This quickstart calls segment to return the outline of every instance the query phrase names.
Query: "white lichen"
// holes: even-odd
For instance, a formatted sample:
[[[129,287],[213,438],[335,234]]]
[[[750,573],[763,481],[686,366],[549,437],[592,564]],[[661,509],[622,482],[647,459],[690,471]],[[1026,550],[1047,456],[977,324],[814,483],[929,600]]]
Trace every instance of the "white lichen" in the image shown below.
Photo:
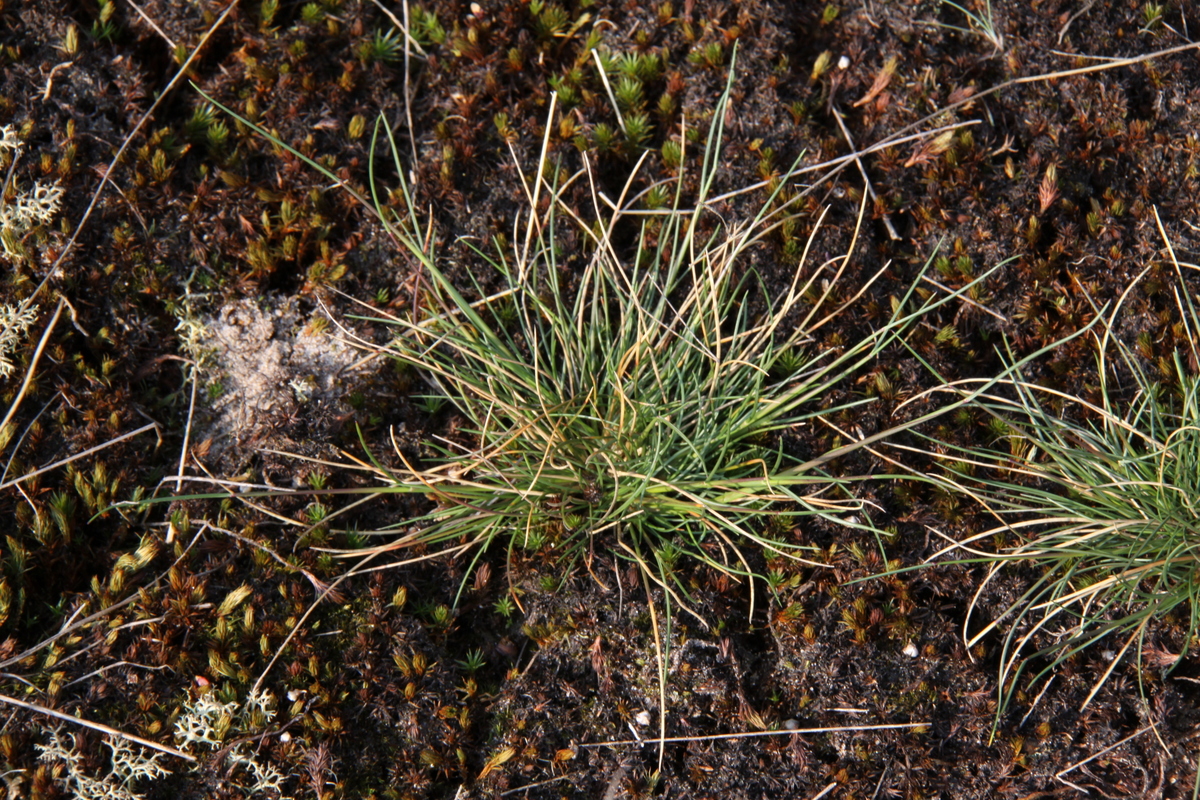
[[[26,256],[20,239],[35,225],[50,223],[59,209],[63,192],[61,186],[37,182],[31,189],[18,193],[10,203],[5,201],[9,188],[6,182],[0,194],[0,253],[10,260],[19,261]],[[28,329],[37,318],[37,308],[28,301],[17,306],[6,304],[0,306],[0,378],[8,378],[16,368],[10,357],[24,338]],[[12,125],[2,125],[0,129],[0,164],[11,164],[23,147],[16,130]]]
[[[197,746],[213,751],[223,748],[233,732],[241,735],[264,728],[275,716],[275,697],[268,692],[255,690],[242,705],[235,701],[220,703],[213,692],[203,694],[185,706],[183,712],[175,723],[175,738],[181,749],[191,752]],[[231,746],[226,757],[249,777],[250,781],[242,787],[255,797],[268,792],[277,795],[282,794],[282,786],[287,776],[271,764],[260,762],[247,742]]]
[[[19,191],[13,201],[6,203],[0,195],[0,244],[6,257],[11,260],[22,260],[26,254],[19,241],[35,224],[50,224],[60,207],[64,189],[56,183],[44,183],[39,181],[34,183],[33,187],[24,191]],[[12,125],[0,126],[0,159],[11,153],[15,156],[21,149],[21,144]]]
[[[13,373],[15,366],[11,358],[17,347],[23,340],[28,329],[37,318],[37,311],[33,306],[2,304],[0,308],[0,378],[7,378]]]
[[[49,731],[49,743],[37,745],[39,760],[49,763],[62,763],[64,767],[62,780],[75,797],[84,800],[144,800],[144,796],[135,790],[138,783],[160,779],[171,773],[159,761],[164,755],[139,746],[135,747],[118,737],[106,737],[103,741],[110,751],[109,771],[98,777],[89,776],[83,769],[83,756],[78,750],[74,734],[63,734],[59,728]]]
[[[249,735],[262,730],[275,716],[275,698],[268,692],[252,692],[244,703],[218,701],[215,691],[210,691],[186,703],[175,723],[175,739],[180,749],[204,761],[203,756],[228,748],[224,755],[226,762],[233,765],[233,781],[251,797],[292,800],[281,795],[287,776],[272,764],[260,761]],[[111,752],[107,772],[94,777],[84,770],[85,757],[79,750],[75,736],[55,729],[48,732],[49,742],[37,745],[40,761],[63,764],[61,781],[74,797],[84,800],[145,800],[137,790],[140,783],[156,781],[171,773],[159,761],[165,756],[115,737],[103,739]],[[240,737],[248,741],[237,742]]]
[[[0,126],[0,157],[11,153],[19,153],[21,147],[21,143],[13,126],[9,125]]]
[[[184,712],[175,723],[175,739],[182,750],[189,751],[197,744],[212,750],[220,749],[233,723],[239,704],[235,701],[220,704],[215,698],[214,693],[210,692],[202,695],[184,708]]]

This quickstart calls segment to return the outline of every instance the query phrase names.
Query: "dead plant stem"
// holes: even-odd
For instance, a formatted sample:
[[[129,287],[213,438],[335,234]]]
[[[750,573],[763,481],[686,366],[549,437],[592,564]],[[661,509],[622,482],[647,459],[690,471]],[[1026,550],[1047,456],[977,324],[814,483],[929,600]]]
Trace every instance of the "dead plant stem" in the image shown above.
[[[197,758],[181,750],[131,734],[119,730],[106,725],[60,712],[40,705],[19,700],[6,695],[0,694],[0,702],[28,710],[126,740],[157,751],[174,756],[192,763],[199,763]]]

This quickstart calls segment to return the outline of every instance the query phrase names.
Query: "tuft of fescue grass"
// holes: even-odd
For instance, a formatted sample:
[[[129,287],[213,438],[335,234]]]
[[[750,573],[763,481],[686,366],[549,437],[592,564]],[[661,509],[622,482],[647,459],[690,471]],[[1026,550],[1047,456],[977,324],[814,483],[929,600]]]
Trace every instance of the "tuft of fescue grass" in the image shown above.
[[[993,448],[934,447],[955,465],[938,481],[951,492],[973,496],[994,516],[997,524],[936,554],[969,552],[960,562],[988,564],[988,572],[969,608],[963,634],[969,649],[995,633],[1003,637],[999,675],[1000,713],[1016,693],[1019,676],[1032,660],[1044,662],[1035,682],[1084,649],[1105,641],[1110,664],[1085,700],[1087,706],[1132,646],[1140,665],[1149,623],[1179,613],[1184,631],[1181,654],[1156,653],[1154,666],[1171,669],[1181,662],[1200,624],[1200,380],[1196,373],[1200,319],[1175,260],[1179,281],[1175,296],[1189,347],[1175,354],[1166,382],[1149,374],[1138,355],[1115,335],[1115,323],[1134,284],[1089,333],[1095,343],[1101,384],[1097,403],[1026,380],[1018,366],[991,390],[978,396],[977,405],[993,417],[991,428],[1001,434]],[[1011,562],[1032,563],[1040,576],[1015,600],[981,628],[974,622],[979,598]],[[1017,542],[999,552],[984,551],[979,544],[995,537]]]
[[[789,433],[873,400],[859,397],[840,405],[828,401],[931,310],[957,299],[991,275],[987,272],[960,289],[920,301],[915,286],[892,298],[892,313],[882,325],[856,339],[823,350],[819,342],[825,328],[855,307],[890,265],[850,288],[843,285],[866,210],[865,196],[847,252],[818,264],[809,261],[824,215],[817,219],[788,282],[774,295],[751,265],[754,250],[769,258],[768,235],[797,217],[780,195],[794,179],[789,171],[766,202],[749,220],[728,222],[719,214],[739,192],[714,194],[731,79],[714,110],[703,152],[693,157],[682,134],[675,176],[634,193],[637,167],[614,202],[596,190],[586,155],[583,170],[567,178],[546,160],[556,101],[553,94],[540,158],[525,184],[527,207],[515,216],[509,246],[476,247],[463,286],[451,280],[430,223],[422,224],[396,143],[388,136],[403,215],[380,203],[374,168],[383,120],[377,123],[370,161],[371,209],[390,236],[421,265],[416,298],[407,314],[382,319],[397,330],[389,345],[373,352],[397,359],[423,377],[431,406],[450,404],[457,413],[453,432],[427,443],[420,461],[396,445],[397,467],[358,462],[380,482],[377,489],[334,492],[419,494],[433,503],[432,511],[381,531],[388,543],[342,553],[361,561],[348,575],[387,553],[406,554],[397,564],[468,553],[472,567],[490,549],[557,554],[564,577],[571,558],[613,554],[636,565],[645,585],[659,668],[660,708],[666,708],[666,657],[652,586],[663,590],[662,617],[669,626],[673,610],[685,609],[707,627],[702,609],[693,609],[677,565],[689,558],[747,581],[754,615],[754,565],[765,555],[802,559],[806,547],[789,530],[798,521],[817,518],[878,533],[853,489],[865,476],[827,474],[824,465],[971,401],[971,393],[941,409],[869,435],[843,435],[848,442],[828,452],[802,455]],[[243,118],[232,115],[274,143],[289,150],[365,202],[333,174]],[[483,289],[495,277],[505,288],[489,294]],[[665,714],[659,714],[660,737],[665,737]],[[570,191],[583,180],[592,191]],[[326,523],[358,502],[324,517]]]
[[[418,544],[458,551],[467,546],[583,552],[605,547],[632,561],[677,604],[687,608],[686,591],[673,570],[682,555],[736,575],[751,575],[751,550],[800,558],[800,544],[763,533],[766,516],[783,518],[782,531],[801,518],[816,517],[870,529],[864,506],[852,493],[854,478],[831,477],[820,466],[886,435],[882,433],[805,461],[784,445],[784,432],[868,399],[831,409],[824,398],[875,358],[926,312],[958,294],[917,304],[913,288],[897,300],[886,324],[835,351],[818,349],[817,332],[849,309],[883,271],[850,292],[838,286],[854,250],[818,265],[808,263],[819,220],[785,291],[773,298],[746,258],[790,212],[775,196],[749,221],[727,224],[713,211],[712,187],[718,168],[727,89],[713,114],[694,195],[685,197],[686,165],[671,185],[674,201],[664,212],[638,212],[630,199],[633,176],[618,201],[605,205],[593,186],[590,210],[570,206],[565,189],[576,180],[592,180],[589,166],[559,186],[539,177],[526,187],[529,210],[514,230],[512,251],[475,249],[482,269],[496,271],[507,288],[474,302],[450,278],[414,211],[404,221],[385,218],[389,231],[423,266],[425,291],[418,314],[389,320],[400,329],[386,352],[423,374],[433,394],[448,399],[466,421],[455,439],[437,442],[438,459],[415,464],[396,448],[404,468],[386,473],[391,490],[425,494],[437,508],[421,520],[405,520],[407,533],[388,548]],[[565,225],[587,242],[587,256],[568,265],[559,250]],[[636,231],[633,247],[615,245],[615,233]],[[559,173],[546,168],[544,150],[534,176]]]
[[[851,287],[844,286],[866,211],[866,192],[847,252],[817,264],[809,260],[825,214],[816,220],[788,281],[774,293],[752,267],[755,257],[772,257],[768,236],[788,223],[803,224],[782,194],[794,182],[795,166],[779,178],[769,199],[748,219],[730,222],[721,216],[741,191],[714,194],[733,72],[714,111],[702,154],[691,155],[683,131],[672,177],[634,193],[640,161],[614,202],[595,189],[587,153],[581,171],[567,177],[546,159],[556,100],[553,94],[540,158],[524,184],[527,206],[514,217],[510,245],[477,246],[463,284],[452,280],[430,223],[422,223],[397,146],[382,118],[377,124],[370,160],[371,213],[421,268],[409,312],[382,320],[397,330],[389,345],[359,344],[405,363],[426,381],[430,405],[451,405],[457,413],[448,435],[425,444],[420,460],[396,444],[397,467],[357,462],[378,479],[379,488],[332,490],[337,493],[400,493],[427,497],[433,510],[381,531],[388,543],[341,553],[360,560],[347,576],[387,553],[405,554],[397,564],[465,554],[476,562],[490,549],[557,554],[564,577],[569,559],[611,554],[635,564],[645,586],[659,669],[659,739],[666,736],[666,647],[673,610],[685,609],[707,628],[703,610],[693,608],[677,565],[688,558],[747,581],[754,616],[755,564],[772,555],[803,560],[805,546],[791,529],[800,521],[817,519],[879,533],[854,488],[869,476],[827,473],[830,463],[962,406],[992,386],[988,381],[939,409],[872,434],[850,434],[837,428],[833,417],[873,399],[829,402],[930,312],[963,296],[990,276],[990,270],[958,289],[921,298],[914,284],[890,298],[892,313],[883,323],[856,339],[822,347],[822,334],[860,301],[891,264]],[[381,129],[386,130],[399,187],[389,194],[404,213],[380,202],[374,170]],[[806,453],[788,436],[818,424],[832,428],[847,442],[827,452]],[[287,149],[366,204],[366,200],[331,172],[252,123],[223,109],[279,147]],[[663,590],[664,641],[652,587]],[[367,498],[323,516],[324,524]],[[576,182],[587,182],[592,191],[571,191]],[[493,278],[505,287],[488,294]],[[271,492],[245,492],[243,500]]]

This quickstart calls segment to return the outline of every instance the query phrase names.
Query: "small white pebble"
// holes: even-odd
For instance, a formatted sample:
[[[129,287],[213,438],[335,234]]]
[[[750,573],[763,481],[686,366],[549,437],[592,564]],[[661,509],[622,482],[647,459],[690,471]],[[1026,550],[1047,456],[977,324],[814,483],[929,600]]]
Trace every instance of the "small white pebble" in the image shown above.
[[[290,742],[292,737],[288,732],[285,731],[280,734],[279,738],[280,742],[285,743]]]
[[[903,653],[911,658],[917,657],[919,653],[918,649],[914,643],[910,642],[903,648]]]
[[[642,710],[635,716],[634,720],[636,724],[642,727],[648,726],[651,722],[651,716],[648,711]]]
[[[839,59],[837,66],[839,70],[846,70],[850,65],[850,60],[847,56],[843,55]]]
[[[797,720],[793,719],[789,719],[782,722],[782,727],[786,730],[796,730],[799,728],[799,724]]]

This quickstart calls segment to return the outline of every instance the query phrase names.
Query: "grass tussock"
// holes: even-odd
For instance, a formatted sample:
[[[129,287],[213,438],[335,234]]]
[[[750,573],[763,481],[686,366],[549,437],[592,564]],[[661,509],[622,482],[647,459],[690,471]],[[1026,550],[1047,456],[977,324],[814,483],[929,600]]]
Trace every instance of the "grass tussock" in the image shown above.
[[[993,448],[940,448],[955,466],[941,480],[949,491],[974,497],[994,516],[997,524],[938,553],[969,553],[962,561],[989,565],[964,623],[969,648],[995,633],[1003,636],[999,681],[1002,711],[1016,692],[1018,677],[1029,663],[1045,664],[1034,678],[1039,680],[1076,653],[1108,639],[1109,664],[1085,700],[1086,707],[1133,645],[1139,662],[1150,653],[1155,667],[1171,669],[1181,661],[1200,624],[1200,380],[1196,373],[1200,319],[1175,260],[1179,283],[1174,293],[1187,347],[1176,352],[1164,381],[1147,370],[1143,360],[1114,334],[1116,321],[1133,285],[1092,330],[1101,381],[1097,403],[1031,382],[1017,368],[993,389],[978,397],[979,406],[993,417],[992,429],[1004,432]],[[979,601],[989,584],[1013,561],[1034,563],[1040,575],[1020,596],[981,627],[977,622]],[[1173,654],[1149,646],[1146,636],[1152,621],[1168,621],[1167,634],[1174,626],[1183,652]],[[1017,542],[997,553],[982,549],[980,544],[994,538]]]
[[[683,584],[670,576],[681,554],[738,575],[751,574],[752,549],[798,558],[800,543],[762,532],[764,514],[794,520],[812,515],[859,527],[869,524],[849,487],[855,478],[834,478],[819,469],[833,453],[804,461],[787,448],[780,433],[833,410],[823,401],[832,389],[871,361],[923,313],[957,295],[917,305],[910,288],[886,324],[835,352],[816,350],[816,332],[852,306],[874,279],[840,302],[830,301],[854,251],[819,265],[808,264],[810,241],[783,296],[772,297],[745,258],[790,211],[773,196],[751,221],[725,225],[709,207],[718,162],[727,91],[714,114],[693,196],[685,198],[686,169],[675,179],[673,206],[657,215],[636,215],[623,197],[606,216],[593,186],[591,215],[570,206],[565,189],[575,180],[592,180],[589,166],[558,187],[545,181],[527,189],[532,209],[548,194],[548,212],[529,221],[512,253],[476,251],[482,266],[497,271],[508,288],[474,303],[451,281],[415,215],[388,229],[423,264],[426,290],[420,315],[390,320],[401,329],[386,352],[419,370],[435,393],[449,400],[466,420],[458,439],[439,442],[436,462],[416,464],[397,451],[405,466],[387,476],[393,490],[425,493],[437,508],[389,548],[419,543],[458,550],[473,546],[536,550],[548,545],[576,554],[598,541],[641,566],[644,574],[686,607]],[[572,271],[559,260],[560,228],[569,224],[587,241],[591,255]],[[638,231],[634,248],[617,247],[613,235],[625,225]],[[839,456],[867,443],[863,440],[836,451]],[[540,163],[536,175],[555,174]],[[756,297],[765,313],[751,313]]]

